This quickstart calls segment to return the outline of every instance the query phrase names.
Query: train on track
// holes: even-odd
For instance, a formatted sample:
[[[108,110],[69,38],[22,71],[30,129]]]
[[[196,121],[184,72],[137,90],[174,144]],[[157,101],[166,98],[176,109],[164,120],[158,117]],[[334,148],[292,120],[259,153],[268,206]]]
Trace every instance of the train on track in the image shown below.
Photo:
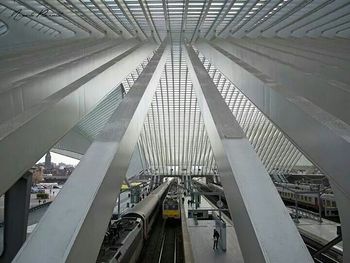
[[[133,263],[137,261],[142,249],[144,243],[148,238],[153,224],[159,213],[161,205],[161,201],[166,193],[171,181],[169,180],[161,185],[150,193],[147,197],[124,214],[121,219],[111,221],[105,236],[96,262],[101,263]]]
[[[322,211],[326,217],[338,217],[338,210],[336,204],[335,198],[333,192],[330,190],[324,192],[319,195],[317,185],[312,185],[285,183],[280,183],[276,185],[276,187],[282,199],[287,202],[291,202],[295,203],[297,198],[298,205],[306,207],[313,210],[318,211],[320,204]],[[318,200],[320,196],[320,201]]]
[[[290,203],[294,203],[296,197],[298,202],[298,206],[304,207],[318,212],[319,206],[319,196],[315,189],[317,189],[316,185],[307,185],[287,183],[282,183],[277,185],[276,186],[277,190],[283,200]],[[320,194],[321,202],[320,201],[322,211],[326,217],[338,217],[338,211],[335,200],[334,194],[329,190]],[[221,186],[210,182],[207,186],[211,191],[223,193],[223,187]]]
[[[162,215],[164,219],[180,219],[181,215],[180,208],[180,196],[178,192],[178,186],[176,182],[174,182],[170,185],[168,193],[164,199],[162,207]]]

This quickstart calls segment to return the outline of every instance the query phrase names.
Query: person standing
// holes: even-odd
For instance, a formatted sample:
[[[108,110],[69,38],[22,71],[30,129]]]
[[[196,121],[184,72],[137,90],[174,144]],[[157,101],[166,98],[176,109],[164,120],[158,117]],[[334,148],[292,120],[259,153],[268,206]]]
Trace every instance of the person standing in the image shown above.
[[[218,243],[220,236],[219,232],[215,229],[214,230],[213,236],[214,240],[213,249],[218,249]]]

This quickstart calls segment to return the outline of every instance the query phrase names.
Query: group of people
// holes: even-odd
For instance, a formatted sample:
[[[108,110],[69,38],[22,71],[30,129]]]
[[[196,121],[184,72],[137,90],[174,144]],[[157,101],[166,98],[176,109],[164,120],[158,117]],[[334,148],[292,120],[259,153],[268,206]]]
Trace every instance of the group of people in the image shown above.
[[[44,200],[39,199],[38,202],[40,206],[41,202],[44,204],[47,202],[45,198]]]

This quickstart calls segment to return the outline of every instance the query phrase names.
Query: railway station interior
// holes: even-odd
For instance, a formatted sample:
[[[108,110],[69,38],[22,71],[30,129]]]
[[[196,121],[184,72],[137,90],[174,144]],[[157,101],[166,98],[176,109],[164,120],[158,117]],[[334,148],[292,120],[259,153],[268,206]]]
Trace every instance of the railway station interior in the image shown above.
[[[350,262],[350,0],[0,0],[0,263],[59,263],[63,262],[134,263],[200,263],[205,262],[268,263]]]

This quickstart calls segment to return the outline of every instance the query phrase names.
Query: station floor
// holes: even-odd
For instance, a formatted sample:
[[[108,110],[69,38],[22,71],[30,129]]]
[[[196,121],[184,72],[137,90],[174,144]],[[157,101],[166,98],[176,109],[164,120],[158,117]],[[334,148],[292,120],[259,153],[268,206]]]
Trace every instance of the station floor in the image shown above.
[[[233,263],[239,263],[244,262],[239,245],[236,234],[235,230],[231,222],[227,218],[223,217],[226,223],[226,241],[227,247],[225,252],[220,247],[216,250],[213,249],[213,232],[215,225],[215,220],[198,220],[195,222],[193,218],[188,218],[188,202],[189,198],[185,196],[184,204],[184,208],[186,216],[186,225],[189,236],[194,262],[217,262],[224,263],[228,262]],[[202,196],[201,204],[199,209],[213,209],[214,207]],[[190,207],[191,210],[191,204]]]
[[[213,250],[213,230],[215,226],[215,220],[198,220],[195,222],[193,218],[188,218],[188,210],[193,208],[191,204],[188,204],[189,197],[185,197],[184,204],[184,209],[186,217],[186,225],[189,235],[192,252],[195,262],[244,262],[234,228],[231,220],[224,215],[223,216],[227,226],[227,248],[226,252],[222,251],[221,249]],[[326,244],[337,237],[337,228],[340,224],[323,218],[322,223],[311,219],[300,218],[299,221],[296,225],[301,234],[318,241],[322,244]],[[199,209],[212,209],[214,208],[209,201],[208,202],[203,196]],[[341,242],[334,246],[334,247],[340,251],[344,250]]]
[[[320,223],[314,220],[305,218],[301,218],[297,224],[296,225],[300,233],[308,237],[316,240],[322,244],[324,245],[331,241],[332,240],[337,237],[337,227],[341,224],[326,219],[322,219],[322,223]],[[343,251],[343,245],[341,241],[338,245],[333,246],[341,251]]]
[[[45,189],[45,191],[48,195],[49,193],[49,199],[46,200],[46,202],[50,202],[54,200],[54,199],[57,195],[59,193],[60,189],[55,189],[51,190]],[[4,214],[4,196],[1,196],[0,199],[0,223],[2,223],[4,219],[3,220]],[[39,201],[36,196],[36,194],[31,194],[30,201],[30,208],[34,207],[38,205],[39,205]],[[42,205],[42,200],[41,203]]]

